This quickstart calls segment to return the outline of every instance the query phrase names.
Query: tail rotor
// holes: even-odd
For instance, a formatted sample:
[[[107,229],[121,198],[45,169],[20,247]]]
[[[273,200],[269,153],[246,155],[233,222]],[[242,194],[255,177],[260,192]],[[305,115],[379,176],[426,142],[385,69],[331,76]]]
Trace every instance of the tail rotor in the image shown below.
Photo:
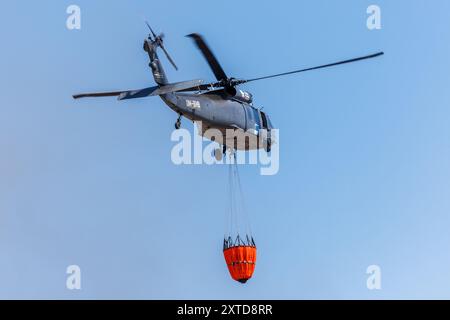
[[[150,31],[148,38],[152,43],[161,48],[164,53],[169,61],[176,70],[178,70],[178,68],[174,61],[169,54],[164,45],[164,41],[163,40],[165,36],[164,33],[157,35],[156,34],[153,30],[150,25],[146,20],[145,22],[147,26]]]

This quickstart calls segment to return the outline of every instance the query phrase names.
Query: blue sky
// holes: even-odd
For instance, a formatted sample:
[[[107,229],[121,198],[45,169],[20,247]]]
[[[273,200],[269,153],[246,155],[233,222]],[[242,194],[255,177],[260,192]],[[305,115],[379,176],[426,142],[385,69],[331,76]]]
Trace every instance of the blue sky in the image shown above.
[[[75,1],[41,2],[9,1],[2,4],[0,67],[0,84],[3,89],[0,115],[0,298],[248,299],[313,299],[450,298],[450,195],[450,92],[448,88],[450,77],[450,3],[446,1],[296,1],[222,2],[200,1]],[[221,252],[226,208],[227,167],[223,166],[173,166],[170,136],[176,116],[157,98],[119,102],[113,99],[73,101],[70,96],[76,92],[139,88],[154,85],[141,44],[147,34],[144,19],[166,34],[166,45],[180,68],[176,73],[162,57],[170,81],[214,77],[199,53],[185,35],[196,31],[204,35],[229,75],[244,78],[276,73],[382,51],[387,53],[380,59],[289,77],[258,82],[242,87],[254,94],[255,104],[264,108],[280,131],[280,172],[274,176],[261,176],[257,166],[242,166],[240,170],[258,249],[258,262],[254,277],[244,286],[230,279]],[[70,291],[65,288],[67,265],[78,264],[82,271],[82,291]],[[67,6],[74,3],[82,8],[82,30],[70,31],[65,28]],[[382,267],[382,290],[372,292],[366,288],[366,267],[373,264]],[[382,30],[369,31],[366,26],[366,8],[375,2],[382,9]],[[184,126],[192,130],[192,125],[184,120]]]

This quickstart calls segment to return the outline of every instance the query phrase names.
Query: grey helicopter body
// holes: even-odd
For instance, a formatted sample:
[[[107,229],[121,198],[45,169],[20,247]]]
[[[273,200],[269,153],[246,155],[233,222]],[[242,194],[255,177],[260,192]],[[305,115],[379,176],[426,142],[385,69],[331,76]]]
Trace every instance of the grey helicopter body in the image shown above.
[[[200,87],[198,92],[191,93],[173,92],[160,95],[161,99],[174,111],[180,115],[192,121],[201,121],[202,125],[199,132],[204,135],[208,129],[214,128],[220,130],[225,138],[223,152],[225,152],[226,147],[244,150],[251,150],[259,148],[259,144],[252,144],[251,141],[256,141],[261,140],[263,146],[269,151],[272,141],[267,134],[263,137],[261,128],[269,133],[273,127],[267,115],[252,105],[252,94],[241,90],[234,92],[229,89],[210,90],[202,91]],[[161,87],[173,86],[172,89],[182,91],[182,88],[189,86],[188,90],[197,85],[201,86],[204,82],[200,80],[195,80],[178,83],[171,85],[166,76],[164,70],[156,52],[157,48],[154,41],[147,39],[144,44],[144,50],[149,53],[150,61],[150,65],[156,83]],[[226,129],[236,130],[235,135],[239,136],[240,132],[245,137],[245,135],[252,135],[260,139],[241,139],[246,144],[241,144],[231,141],[226,141]],[[174,125],[177,130],[180,126],[180,117]]]
[[[202,80],[193,80],[174,83],[169,82],[157,53],[158,48],[162,49],[171,64],[178,69],[163,45],[163,34],[157,36],[147,22],[151,33],[144,42],[144,49],[148,54],[150,61],[149,65],[152,71],[156,86],[138,90],[119,91],[98,93],[85,93],[72,96],[75,98],[117,96],[119,100],[142,98],[150,96],[158,96],[174,111],[179,115],[175,125],[176,130],[180,128],[182,116],[201,125],[198,133],[214,141],[214,137],[208,137],[208,129],[217,129],[224,135],[221,143],[223,147],[223,155],[227,149],[236,150],[253,150],[262,148],[269,153],[274,142],[271,132],[274,128],[268,115],[259,109],[253,106],[253,97],[251,93],[238,89],[237,86],[248,82],[324,68],[376,57],[384,54],[381,52],[371,55],[330,64],[247,80],[229,78],[204,40],[199,34],[191,34],[187,36],[192,38],[212,69],[217,81],[205,84]]]

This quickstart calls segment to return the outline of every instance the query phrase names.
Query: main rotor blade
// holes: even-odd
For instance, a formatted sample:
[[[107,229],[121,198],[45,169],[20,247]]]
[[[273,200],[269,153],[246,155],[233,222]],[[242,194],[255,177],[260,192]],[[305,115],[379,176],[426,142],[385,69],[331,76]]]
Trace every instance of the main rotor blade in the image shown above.
[[[199,79],[184,81],[182,82],[172,83],[162,86],[156,86],[137,90],[117,91],[112,92],[92,93],[86,93],[78,94],[73,96],[74,99],[78,99],[88,97],[103,97],[118,96],[118,100],[125,100],[129,99],[142,98],[150,96],[155,96],[162,95],[170,93],[185,91],[205,90],[201,88],[210,88],[208,87],[204,87],[203,80]]]
[[[380,56],[384,54],[384,52],[379,52],[377,53],[361,57],[351,59],[333,63],[319,66],[310,68],[303,69],[272,75],[257,78],[246,80],[237,80],[238,84],[246,83],[248,82],[266,79],[283,76],[298,73],[315,70],[345,64],[351,63],[363,60],[374,58]]]
[[[85,93],[73,95],[73,98],[76,99],[84,98],[89,97],[105,97],[118,96],[123,92],[121,91],[114,91],[116,92],[111,92],[93,93]]]
[[[120,100],[145,97],[153,95],[154,92],[159,89],[159,86],[154,86],[156,87],[151,87],[143,89],[138,90],[118,91],[111,92],[91,93],[85,93],[73,95],[73,99],[77,99],[89,97],[105,97],[118,96],[119,101]]]
[[[215,76],[218,81],[224,80],[228,79],[228,78],[220,64],[206,43],[202,36],[196,33],[193,33],[186,36],[192,38],[199,49],[200,50],[207,61]]]
[[[162,49],[170,63],[171,63],[176,70],[178,70],[178,68],[173,60],[163,45],[161,43],[160,48]]]

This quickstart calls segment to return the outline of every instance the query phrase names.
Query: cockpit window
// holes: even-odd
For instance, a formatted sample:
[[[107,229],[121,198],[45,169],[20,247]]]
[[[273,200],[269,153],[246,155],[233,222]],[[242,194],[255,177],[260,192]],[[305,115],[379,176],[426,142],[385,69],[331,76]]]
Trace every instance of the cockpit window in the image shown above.
[[[268,129],[268,123],[267,118],[264,112],[260,111],[262,120],[262,124],[264,129]]]
[[[273,129],[274,127],[269,117],[266,116],[269,128],[269,129]]]

